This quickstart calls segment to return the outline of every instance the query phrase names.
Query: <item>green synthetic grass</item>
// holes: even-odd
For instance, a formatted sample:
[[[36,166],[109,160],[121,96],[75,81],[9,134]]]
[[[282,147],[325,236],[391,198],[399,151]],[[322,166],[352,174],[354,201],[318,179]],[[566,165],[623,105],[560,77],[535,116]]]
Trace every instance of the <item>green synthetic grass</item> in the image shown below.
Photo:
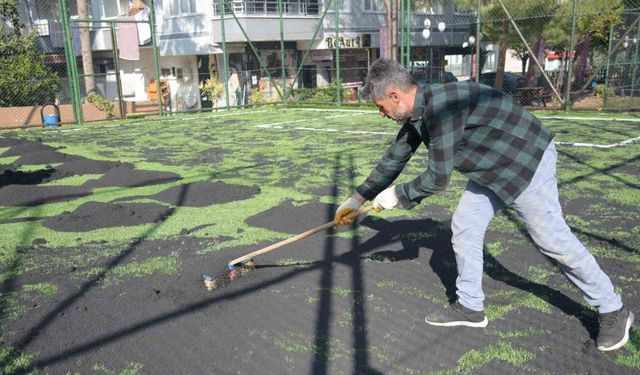
[[[17,373],[29,367],[33,360],[37,354],[33,353],[21,352],[14,348],[10,347],[6,347],[1,349],[0,350],[0,364],[2,364],[0,373],[5,374],[12,374]]]
[[[125,368],[118,370],[112,369],[103,364],[93,364],[92,369],[96,374],[117,375],[137,375],[142,373],[143,364],[139,363],[129,363]]]
[[[164,257],[157,257],[149,258],[143,261],[136,261],[117,265],[110,268],[95,267],[82,273],[90,277],[100,277],[104,287],[120,282],[124,278],[139,278],[156,274],[170,275],[179,271],[181,267],[181,263],[177,253],[174,252],[172,255]]]
[[[517,368],[522,368],[536,357],[534,353],[518,348],[513,347],[510,343],[504,342],[499,342],[498,344],[489,346],[481,350],[472,350],[466,353],[458,360],[458,364],[455,368],[434,372],[428,372],[424,375],[441,375],[468,374],[492,361],[500,361],[505,362]]]

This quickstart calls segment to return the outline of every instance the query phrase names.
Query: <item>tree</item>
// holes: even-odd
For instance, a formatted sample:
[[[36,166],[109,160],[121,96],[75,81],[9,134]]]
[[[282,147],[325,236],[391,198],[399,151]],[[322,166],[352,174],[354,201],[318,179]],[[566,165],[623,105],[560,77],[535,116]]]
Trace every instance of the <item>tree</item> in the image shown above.
[[[22,24],[19,19],[17,10],[18,0],[0,0],[0,66],[5,67],[0,75],[0,107],[40,105],[54,102],[55,95],[61,88],[59,79],[44,63],[44,56],[37,48],[35,43],[36,35],[34,31],[22,36]],[[7,28],[6,23],[12,26]]]
[[[17,36],[21,35],[21,30],[24,26],[19,18],[18,7],[19,0],[0,0],[0,16],[2,19],[1,31],[3,34],[6,32],[12,33]],[[11,30],[5,30],[5,22],[8,22],[11,26]]]
[[[386,11],[386,22],[388,42],[387,44],[390,50],[390,54],[389,58],[393,60],[398,60],[398,18],[399,2],[403,0],[384,0],[384,3]]]
[[[609,0],[605,2],[600,0],[580,0],[578,3],[575,41],[576,45],[574,63],[574,74],[573,87],[580,88],[584,83],[586,70],[588,66],[589,57],[595,53],[602,54],[607,54],[610,27],[621,23],[621,13],[623,9],[623,0]],[[550,49],[557,51],[568,51],[571,31],[572,13],[572,0],[567,0],[562,3],[557,10],[553,21],[545,31],[544,35]]]
[[[92,49],[89,24],[85,22],[79,22],[79,28],[81,50],[83,65],[83,69],[85,85],[85,89],[87,94],[91,93],[95,91],[95,87],[94,71],[92,55]],[[89,4],[89,0],[77,0],[78,16],[80,20],[88,20],[90,12]]]

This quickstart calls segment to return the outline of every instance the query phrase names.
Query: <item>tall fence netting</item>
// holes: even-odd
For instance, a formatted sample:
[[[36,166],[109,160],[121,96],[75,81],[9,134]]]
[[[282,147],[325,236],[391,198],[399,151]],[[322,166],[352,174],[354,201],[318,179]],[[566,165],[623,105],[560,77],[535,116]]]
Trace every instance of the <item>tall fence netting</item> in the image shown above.
[[[370,66],[378,58],[393,58],[405,65],[419,84],[477,81],[500,89],[528,108],[548,109],[634,110],[639,108],[640,0],[566,0],[491,0],[421,1],[399,0],[214,0],[94,2],[87,16],[78,16],[77,1],[60,0],[32,8],[18,8],[24,26],[15,29],[6,18],[1,39],[0,63],[7,69],[1,77],[0,119],[2,127],[42,126],[44,116],[56,111],[63,123],[240,108],[271,104],[310,105],[349,105],[369,103],[361,94]]]

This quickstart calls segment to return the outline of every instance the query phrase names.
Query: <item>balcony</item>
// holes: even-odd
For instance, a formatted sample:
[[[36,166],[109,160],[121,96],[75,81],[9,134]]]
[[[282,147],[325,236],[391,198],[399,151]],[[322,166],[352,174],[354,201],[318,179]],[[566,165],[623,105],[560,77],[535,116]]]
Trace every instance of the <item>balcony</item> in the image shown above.
[[[238,16],[270,16],[268,17],[278,16],[278,0],[257,0],[253,1],[233,0],[227,0],[225,6],[225,15],[229,14],[233,11]],[[319,0],[282,0],[283,12],[283,16],[317,16],[319,13]],[[219,18],[220,14],[221,5],[218,0],[214,0],[214,16]]]

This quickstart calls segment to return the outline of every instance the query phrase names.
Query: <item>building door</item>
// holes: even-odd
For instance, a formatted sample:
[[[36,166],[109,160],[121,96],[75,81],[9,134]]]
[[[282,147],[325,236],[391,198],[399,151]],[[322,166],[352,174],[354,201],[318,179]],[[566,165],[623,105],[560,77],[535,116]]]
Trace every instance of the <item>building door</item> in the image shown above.
[[[312,88],[317,87],[317,70],[315,65],[304,65],[302,72],[302,88]]]
[[[196,55],[197,73],[197,81],[198,85],[202,84],[206,81],[211,78],[211,75],[209,65],[209,55]],[[202,108],[212,108],[213,104],[206,94],[202,93],[201,92],[200,96]]]

